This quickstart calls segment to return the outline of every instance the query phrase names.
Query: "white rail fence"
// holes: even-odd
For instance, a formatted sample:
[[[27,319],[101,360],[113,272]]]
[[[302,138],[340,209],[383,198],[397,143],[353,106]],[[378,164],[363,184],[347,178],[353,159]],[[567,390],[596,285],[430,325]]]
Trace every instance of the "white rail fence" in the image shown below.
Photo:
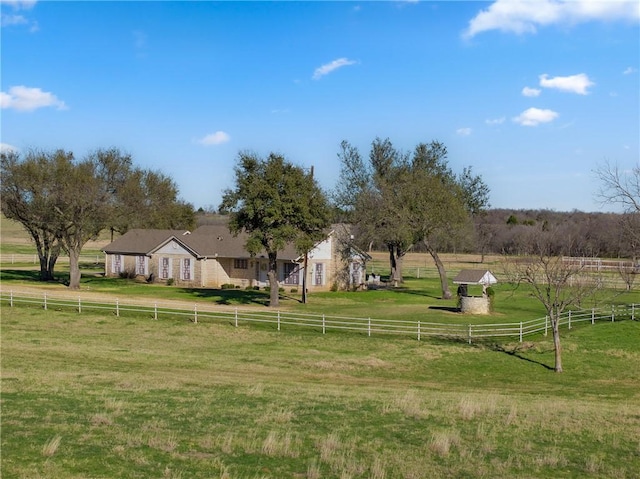
[[[208,320],[226,322],[236,327],[242,324],[259,323],[272,324],[279,331],[287,327],[313,328],[325,335],[328,330],[352,331],[370,336],[374,334],[387,335],[403,335],[415,337],[419,341],[426,336],[453,338],[466,341],[470,344],[475,340],[490,338],[507,337],[517,338],[521,342],[528,336],[539,334],[547,335],[551,327],[548,317],[513,323],[479,324],[452,324],[418,321],[330,316],[323,314],[308,314],[283,311],[244,310],[238,308],[206,307],[201,304],[194,304],[191,308],[184,305],[164,305],[158,302],[131,301],[122,302],[118,299],[109,301],[78,297],[74,299],[46,294],[33,294],[1,291],[0,296],[0,304],[12,307],[20,305],[40,307],[44,309],[87,311],[104,311],[117,317],[126,314],[141,315],[153,319],[183,317],[195,323]],[[635,320],[637,304],[629,304],[564,312],[559,323],[561,328],[571,329],[581,323],[593,324],[597,321]]]
[[[17,253],[13,254],[0,254],[0,264],[39,264],[39,259],[38,254],[24,254]],[[105,259],[104,254],[97,254],[93,255],[80,255],[79,260],[80,263],[85,263],[104,264]],[[69,263],[69,257],[61,255],[57,258],[57,263]]]

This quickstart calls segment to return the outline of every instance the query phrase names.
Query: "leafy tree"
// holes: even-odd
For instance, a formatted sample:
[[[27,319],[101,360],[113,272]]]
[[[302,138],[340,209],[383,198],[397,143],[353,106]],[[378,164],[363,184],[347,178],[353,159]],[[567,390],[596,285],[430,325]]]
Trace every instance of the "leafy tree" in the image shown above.
[[[394,149],[389,140],[376,139],[372,144],[368,165],[364,163],[356,149],[346,142],[341,143],[342,152],[338,155],[342,162],[341,176],[334,194],[334,200],[350,213],[351,220],[358,228],[361,242],[380,239],[389,250],[392,279],[396,282],[402,281],[402,257],[418,242],[422,242],[431,255],[439,271],[444,298],[451,298],[445,269],[437,251],[438,239],[445,235],[452,236],[467,225],[474,214],[479,214],[488,205],[488,188],[479,176],[474,175],[469,167],[459,177],[448,167],[446,146],[438,142],[424,143],[417,145],[411,157]]]
[[[315,242],[322,238],[323,232],[330,222],[330,211],[326,197],[314,179],[312,174],[289,162],[282,155],[271,153],[265,160],[254,153],[240,152],[235,169],[235,188],[225,190],[219,210],[230,213],[229,229],[234,234],[244,231],[249,235],[245,247],[250,254],[256,255],[263,251],[267,253],[269,263],[268,276],[270,287],[270,306],[275,307],[279,304],[279,286],[277,272],[277,254],[289,243],[294,243],[300,253],[308,252]]]
[[[75,160],[72,153],[59,150],[52,152],[32,151],[22,160],[15,154],[2,154],[2,210],[7,217],[20,221],[36,243],[41,265],[41,279],[52,280],[55,263],[61,249],[70,256],[70,288],[78,289],[80,280],[79,259],[81,251],[86,242],[97,237],[102,230],[111,226],[124,223],[128,214],[134,215],[132,198],[136,198],[136,208],[146,217],[144,226],[156,227],[163,215],[172,215],[182,219],[194,216],[191,206],[176,202],[167,186],[174,185],[167,178],[155,173],[139,176],[139,170],[132,170],[131,158],[114,148],[97,150],[80,161]],[[150,187],[145,178],[154,180],[153,184],[166,187]],[[130,199],[128,204],[122,199]]]
[[[54,279],[54,269],[62,247],[59,236],[59,231],[55,228],[57,217],[55,206],[58,202],[60,172],[69,168],[73,161],[73,153],[58,150],[50,153],[30,150],[22,161],[19,154],[15,152],[2,153],[0,160],[2,179],[0,195],[2,212],[6,217],[21,223],[34,242],[39,257],[41,281],[50,281]]]

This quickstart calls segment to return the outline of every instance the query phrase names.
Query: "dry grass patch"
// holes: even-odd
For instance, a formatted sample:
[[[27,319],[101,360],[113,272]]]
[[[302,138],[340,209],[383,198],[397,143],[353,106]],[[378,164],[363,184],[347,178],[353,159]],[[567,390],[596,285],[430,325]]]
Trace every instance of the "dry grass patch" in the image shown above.
[[[459,446],[461,441],[459,432],[456,430],[448,430],[444,431],[438,431],[433,433],[429,444],[429,449],[440,457],[445,457],[450,454],[452,447],[456,447]]]
[[[42,455],[46,457],[51,457],[56,453],[60,446],[62,439],[61,435],[56,435],[50,439],[43,445],[42,450]]]

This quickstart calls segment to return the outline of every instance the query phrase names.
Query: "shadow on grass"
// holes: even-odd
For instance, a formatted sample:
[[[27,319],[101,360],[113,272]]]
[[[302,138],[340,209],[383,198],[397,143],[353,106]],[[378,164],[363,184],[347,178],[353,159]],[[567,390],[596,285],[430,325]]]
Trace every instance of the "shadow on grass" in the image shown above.
[[[0,271],[0,280],[5,281],[30,281],[45,284],[62,283],[62,278],[58,277],[51,281],[42,281],[40,278],[40,270],[18,270],[4,269]]]
[[[455,306],[429,306],[428,309],[433,310],[444,311],[456,313],[460,312],[459,308]]]
[[[253,290],[249,291],[245,290],[231,289],[209,289],[183,288],[182,290],[194,297],[205,300],[209,300],[220,305],[242,305],[255,304],[263,306],[268,306],[269,302],[269,294],[264,292]]]
[[[507,349],[502,345],[493,343],[495,344],[486,345],[490,348],[489,349],[495,352],[500,352],[527,362],[533,363],[543,367],[548,370],[554,371],[554,367],[548,365],[539,361],[534,360],[526,357],[520,354],[518,347],[511,349]]]

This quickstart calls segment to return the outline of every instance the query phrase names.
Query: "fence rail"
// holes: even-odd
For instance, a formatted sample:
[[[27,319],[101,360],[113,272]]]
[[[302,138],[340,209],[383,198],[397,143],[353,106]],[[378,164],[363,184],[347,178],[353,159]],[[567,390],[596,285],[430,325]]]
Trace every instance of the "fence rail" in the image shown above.
[[[0,291],[0,303],[12,307],[19,305],[34,306],[46,309],[70,309],[81,313],[88,310],[99,311],[106,311],[118,317],[126,313],[145,315],[152,319],[184,317],[195,323],[205,320],[214,320],[230,323],[237,327],[241,324],[266,323],[274,325],[278,331],[287,326],[313,328],[325,334],[329,330],[351,331],[370,336],[374,334],[411,336],[420,339],[427,336],[445,337],[465,340],[471,344],[473,340],[503,337],[513,337],[522,342],[526,336],[541,334],[547,335],[551,325],[548,317],[513,323],[477,324],[452,324],[417,321],[331,316],[323,314],[309,314],[280,311],[243,310],[238,308],[208,307],[198,304],[188,307],[184,305],[169,305],[158,302],[140,301],[121,302],[118,298],[110,301],[79,297],[75,299],[47,294],[38,294],[8,291]],[[570,329],[581,322],[593,324],[597,321],[615,321],[627,319],[635,320],[637,304],[629,304],[566,312],[560,317],[559,327]]]
[[[5,264],[32,264],[39,265],[39,258],[38,254],[6,253],[8,254],[0,254],[0,263]],[[86,254],[88,255],[80,255],[79,260],[80,263],[85,263],[104,264],[105,258],[103,254],[98,254],[92,255]],[[59,256],[56,263],[69,263],[69,257],[67,256]]]

